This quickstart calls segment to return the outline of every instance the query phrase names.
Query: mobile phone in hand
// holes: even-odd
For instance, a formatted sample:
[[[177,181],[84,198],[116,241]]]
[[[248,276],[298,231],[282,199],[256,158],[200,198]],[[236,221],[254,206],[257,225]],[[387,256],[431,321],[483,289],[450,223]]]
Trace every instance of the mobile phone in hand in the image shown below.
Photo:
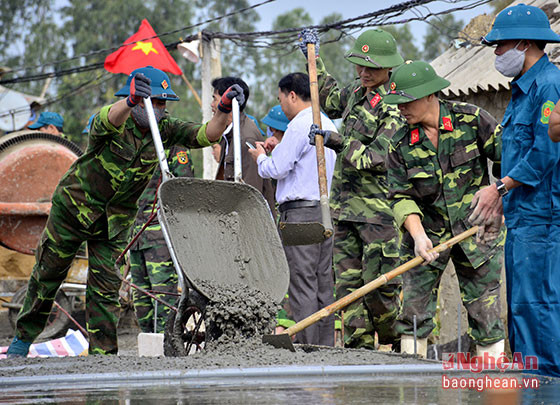
[[[245,142],[247,146],[251,149],[256,149],[256,147],[254,145],[247,141],[248,142]]]

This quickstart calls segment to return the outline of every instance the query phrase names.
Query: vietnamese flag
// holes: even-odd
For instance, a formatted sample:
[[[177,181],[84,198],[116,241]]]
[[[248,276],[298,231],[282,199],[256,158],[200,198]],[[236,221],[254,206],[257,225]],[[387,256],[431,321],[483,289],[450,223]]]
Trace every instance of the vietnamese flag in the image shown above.
[[[107,71],[114,73],[123,73],[128,75],[135,69],[147,66],[152,66],[161,70],[177,75],[181,75],[182,71],[167,50],[147,20],[143,19],[139,29],[135,34],[128,38],[120,48],[106,57],[104,66]]]

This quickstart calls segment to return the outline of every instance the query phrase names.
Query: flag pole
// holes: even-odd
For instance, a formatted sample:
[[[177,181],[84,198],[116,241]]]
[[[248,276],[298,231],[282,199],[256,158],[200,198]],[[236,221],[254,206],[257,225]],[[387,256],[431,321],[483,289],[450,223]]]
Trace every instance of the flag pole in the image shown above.
[[[183,72],[181,75],[181,76],[193,94],[200,107],[202,107],[202,102],[198,94],[190,82],[187,78]]]

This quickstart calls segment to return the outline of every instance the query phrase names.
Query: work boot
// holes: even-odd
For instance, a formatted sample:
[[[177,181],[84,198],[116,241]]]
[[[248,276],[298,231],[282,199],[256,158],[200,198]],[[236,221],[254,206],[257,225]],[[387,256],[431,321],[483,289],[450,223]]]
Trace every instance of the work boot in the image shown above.
[[[502,340],[486,346],[476,345],[476,355],[478,356],[482,356],[485,354],[483,353],[488,353],[489,357],[494,357],[492,358],[496,359],[501,356],[503,352],[505,352],[504,342],[503,338]]]
[[[8,349],[6,354],[8,358],[27,357],[31,343],[25,342],[21,340],[16,336],[13,340]]]
[[[410,335],[401,335],[400,350],[401,353],[414,354],[414,337]],[[416,354],[424,358],[428,357],[427,356],[427,348],[428,338],[416,338]]]

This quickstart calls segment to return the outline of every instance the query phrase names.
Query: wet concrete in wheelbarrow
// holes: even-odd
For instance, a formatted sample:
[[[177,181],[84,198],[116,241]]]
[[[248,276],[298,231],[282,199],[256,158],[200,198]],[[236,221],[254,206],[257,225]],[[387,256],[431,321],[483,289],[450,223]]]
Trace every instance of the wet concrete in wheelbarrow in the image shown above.
[[[196,285],[203,286],[204,291],[211,292],[205,312],[206,332],[211,339],[207,344],[207,350],[213,350],[225,344],[234,344],[253,337],[271,333],[276,323],[276,315],[279,308],[267,294],[244,285],[225,285],[215,282],[211,283],[199,280]]]

